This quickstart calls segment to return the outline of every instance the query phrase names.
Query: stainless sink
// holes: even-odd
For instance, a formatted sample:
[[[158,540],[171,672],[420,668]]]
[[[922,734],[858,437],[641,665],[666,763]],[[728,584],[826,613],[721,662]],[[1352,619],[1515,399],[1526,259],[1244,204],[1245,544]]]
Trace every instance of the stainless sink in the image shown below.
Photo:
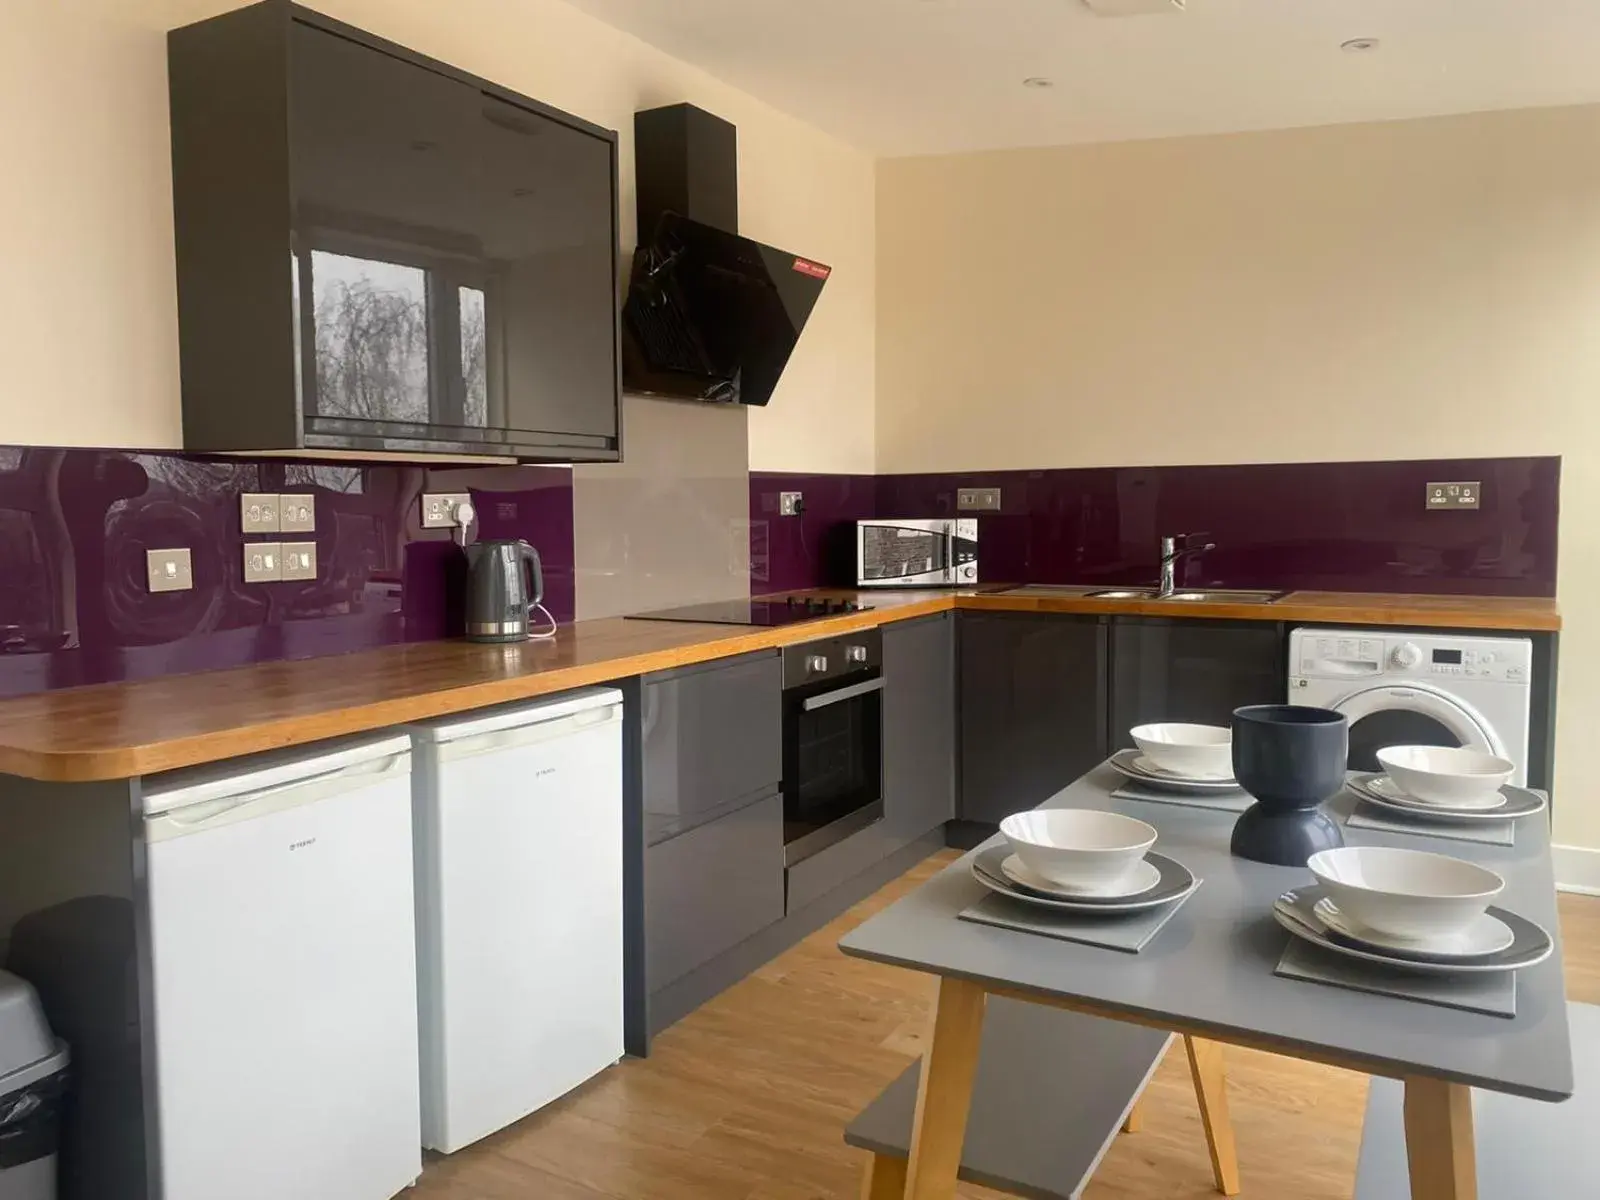
[[[1109,600],[1251,604],[1269,604],[1281,599],[1285,593],[1280,591],[1243,590],[1231,589],[1181,589],[1163,598],[1156,589],[1111,589],[1087,593],[1086,598]]]
[[[1174,602],[1244,604],[1269,604],[1281,599],[1287,593],[1279,591],[1233,589],[1181,589],[1164,598],[1153,588],[1092,589],[1079,585],[1030,584],[1002,589],[1003,594],[1046,594],[1089,599],[1137,602]]]
[[[1218,589],[1210,590],[1194,590],[1186,589],[1175,592],[1165,599],[1176,601],[1247,604],[1253,603],[1266,604],[1274,603],[1287,593],[1280,591],[1241,590]]]

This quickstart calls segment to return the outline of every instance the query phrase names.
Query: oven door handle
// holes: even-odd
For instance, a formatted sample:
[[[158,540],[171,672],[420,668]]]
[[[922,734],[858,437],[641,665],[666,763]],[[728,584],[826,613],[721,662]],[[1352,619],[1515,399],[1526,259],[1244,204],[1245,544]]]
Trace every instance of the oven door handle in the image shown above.
[[[884,680],[880,677],[852,684],[833,691],[808,698],[803,701],[801,706],[803,711],[810,712],[876,692],[881,691],[884,686]]]

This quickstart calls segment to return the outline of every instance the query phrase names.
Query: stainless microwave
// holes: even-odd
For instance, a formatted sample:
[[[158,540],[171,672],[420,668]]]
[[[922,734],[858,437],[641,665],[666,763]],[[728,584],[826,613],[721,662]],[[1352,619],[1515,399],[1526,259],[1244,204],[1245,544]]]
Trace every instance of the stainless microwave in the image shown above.
[[[943,586],[966,585],[978,583],[978,521],[974,518],[950,518],[946,519],[875,519],[858,521],[856,533],[857,586]]]

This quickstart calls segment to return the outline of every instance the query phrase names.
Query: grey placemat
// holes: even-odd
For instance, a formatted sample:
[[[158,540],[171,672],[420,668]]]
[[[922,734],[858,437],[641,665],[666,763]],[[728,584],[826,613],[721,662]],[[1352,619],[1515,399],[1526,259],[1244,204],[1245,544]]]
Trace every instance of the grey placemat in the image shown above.
[[[1237,814],[1254,804],[1254,798],[1245,791],[1203,793],[1181,792],[1141,784],[1128,779],[1110,794],[1116,799],[1184,806]]]
[[[1446,839],[1500,846],[1513,846],[1515,839],[1515,822],[1508,820],[1449,823],[1431,820],[1412,820],[1401,814],[1370,803],[1357,794],[1356,808],[1345,821],[1347,827],[1398,833],[1417,837]]]
[[[1128,953],[1138,953],[1187,901],[1200,884],[1197,880],[1196,888],[1174,902],[1156,908],[1128,913],[1107,915],[1064,913],[1033,906],[997,893],[990,893],[958,914],[959,919],[1057,939],[1102,947]]]
[[[1346,959],[1289,934],[1288,943],[1274,971],[1276,975],[1342,988],[1508,1018],[1516,1016],[1514,971],[1479,975],[1429,975],[1387,968],[1353,959]]]

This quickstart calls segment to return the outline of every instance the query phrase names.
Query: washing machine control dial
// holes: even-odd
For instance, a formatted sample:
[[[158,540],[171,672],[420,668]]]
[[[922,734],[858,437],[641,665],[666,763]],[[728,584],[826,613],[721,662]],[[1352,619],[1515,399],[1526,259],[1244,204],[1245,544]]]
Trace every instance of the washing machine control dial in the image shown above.
[[[1411,669],[1416,667],[1421,663],[1423,655],[1421,650],[1417,645],[1407,642],[1396,646],[1389,657],[1393,665],[1402,669]]]

